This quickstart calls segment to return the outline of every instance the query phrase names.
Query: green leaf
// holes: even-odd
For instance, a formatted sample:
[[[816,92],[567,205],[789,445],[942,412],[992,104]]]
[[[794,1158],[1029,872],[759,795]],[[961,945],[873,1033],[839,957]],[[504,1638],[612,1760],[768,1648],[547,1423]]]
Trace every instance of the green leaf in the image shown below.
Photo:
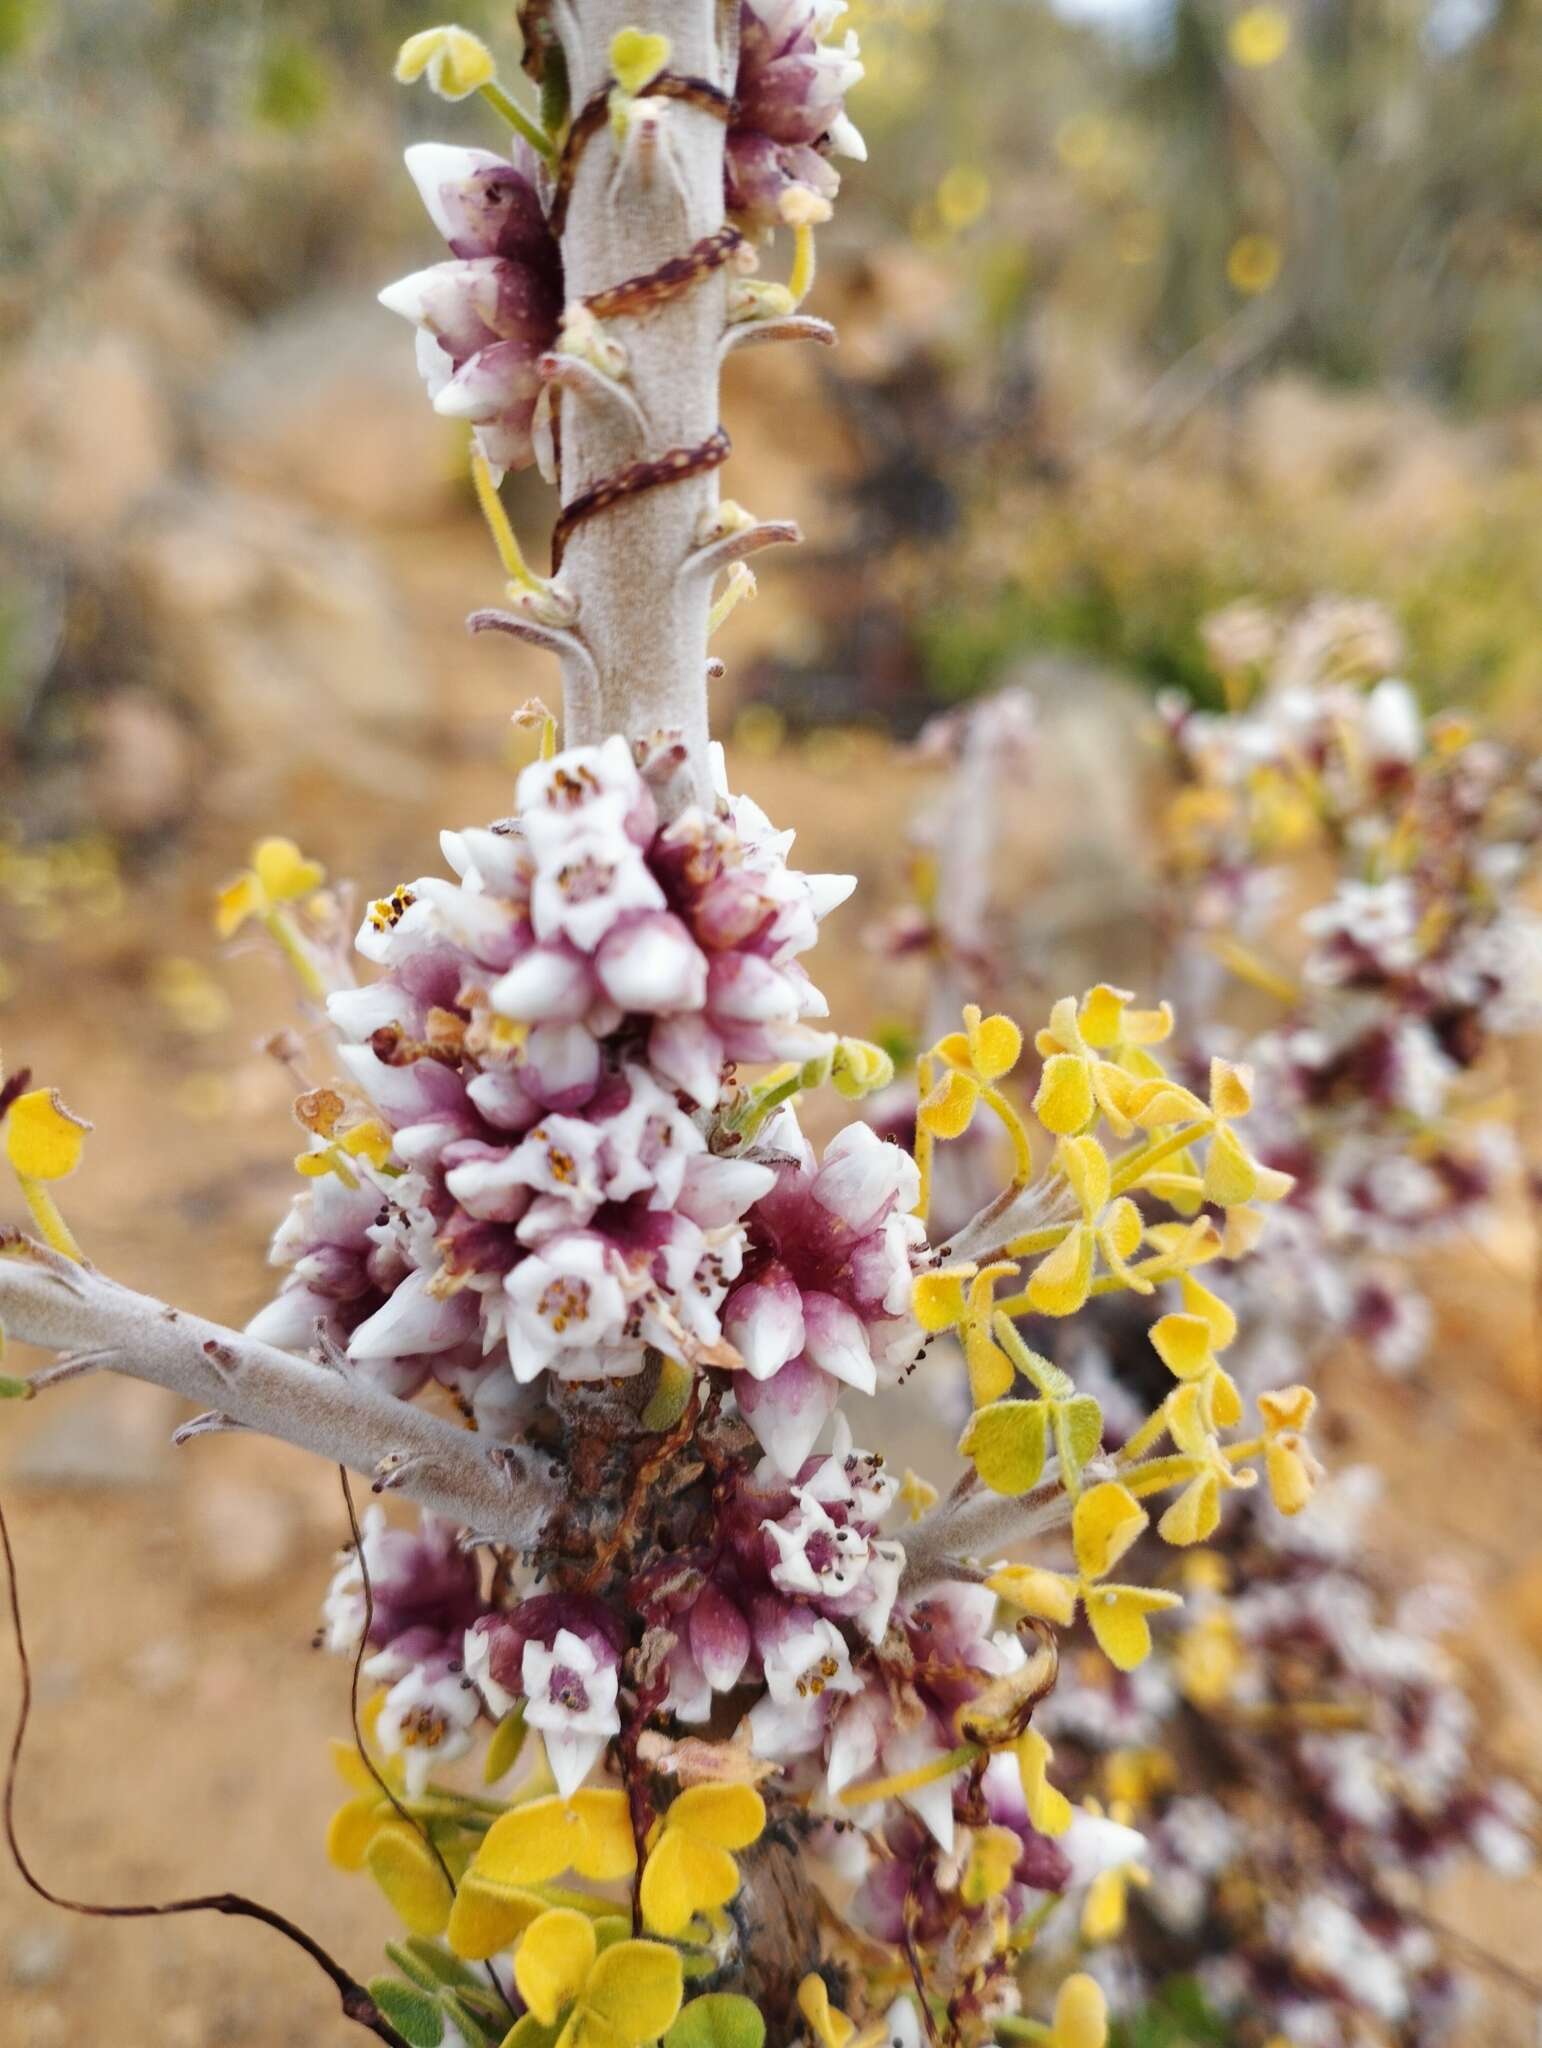
[[[28,1380],[0,1374],[0,1400],[24,1400],[32,1398],[33,1390]]]
[[[671,1358],[666,1357],[661,1360],[658,1383],[640,1417],[642,1428],[653,1433],[663,1433],[673,1428],[685,1413],[695,1382],[695,1373],[691,1368]]]
[[[540,97],[541,124],[549,135],[559,138],[568,118],[570,91],[565,56],[560,46],[553,42],[547,45],[543,52]]]
[[[1096,1453],[1101,1444],[1103,1420],[1099,1403],[1090,1395],[1080,1395],[1064,1403],[1060,1411],[1063,1435],[1061,1441],[1068,1450],[1078,1470]]]
[[[484,1783],[492,1785],[511,1769],[521,1753],[526,1738],[525,1705],[520,1701],[499,1723],[491,1739],[484,1760],[483,1773]]]
[[[489,1989],[478,1992],[447,1990],[441,1993],[442,2005],[448,2018],[471,2043],[481,2039],[491,2043],[502,2043],[509,2023],[508,2006]]]
[[[763,2048],[766,2032],[765,2022],[759,2010],[751,2000],[738,1994],[719,1993],[704,1995],[686,2004],[664,2038],[665,2048]]]
[[[1047,1409],[1042,1401],[1001,1400],[976,1411],[959,1444],[959,1451],[973,1462],[981,1480],[994,1491],[1009,1497],[1025,1493],[1035,1485],[1043,1470],[1046,1455]]]
[[[485,1980],[459,1958],[437,1943],[421,1936],[412,1936],[404,1943],[387,1943],[386,1952],[403,1974],[433,1991],[441,1986],[485,1988]]]
[[[367,1988],[381,2013],[413,2048],[438,2048],[444,2036],[444,2015],[436,1999],[417,1987],[390,1977],[372,1979]]]

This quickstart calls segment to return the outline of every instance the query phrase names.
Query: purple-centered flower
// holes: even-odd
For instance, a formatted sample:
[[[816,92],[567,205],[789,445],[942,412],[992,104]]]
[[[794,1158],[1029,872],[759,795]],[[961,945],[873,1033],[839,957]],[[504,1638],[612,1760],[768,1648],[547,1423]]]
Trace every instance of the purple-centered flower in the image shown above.
[[[740,53],[725,165],[726,199],[730,213],[752,231],[828,219],[840,179],[828,159],[833,152],[864,160],[866,145],[844,111],[845,94],[863,77],[855,33],[849,32],[838,47],[822,39],[845,9],[845,0],[741,0]]]
[[[488,465],[499,471],[527,466],[534,458],[530,427],[542,386],[538,362],[556,339],[563,304],[562,261],[541,200],[535,154],[516,139],[511,161],[482,150],[426,142],[406,151],[406,164],[431,218],[452,252],[452,258],[398,281],[379,294],[382,305],[412,321],[418,329],[418,363],[437,413],[470,422]]]
[[[776,1172],[775,1186],[749,1210],[743,1278],[723,1306],[723,1332],[745,1363],[738,1395],[740,1408],[774,1463],[789,1476],[806,1460],[843,1383],[869,1395],[915,1353],[921,1334],[910,1313],[912,1254],[925,1237],[914,1211],[920,1180],[911,1155],[859,1123],[846,1127],[817,1162],[789,1109],[769,1127],[760,1150]]]

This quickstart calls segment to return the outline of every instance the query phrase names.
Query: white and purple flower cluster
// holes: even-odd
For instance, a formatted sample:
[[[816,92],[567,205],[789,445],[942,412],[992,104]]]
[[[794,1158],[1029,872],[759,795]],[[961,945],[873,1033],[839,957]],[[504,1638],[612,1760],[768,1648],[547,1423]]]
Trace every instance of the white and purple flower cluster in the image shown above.
[[[721,1156],[711,1148],[712,1120],[736,1063],[811,1059],[835,1044],[807,1022],[826,1007],[797,960],[851,882],[788,868],[787,843],[745,799],[660,824],[652,795],[620,739],[531,766],[520,779],[517,821],[444,836],[456,880],[427,876],[370,907],[357,941],[381,977],[328,999],[342,1064],[392,1142],[384,1168],[356,1159],[348,1184],[327,1178],[299,1197],[273,1248],[290,1276],[251,1328],[272,1342],[308,1349],[319,1326],[356,1366],[405,1395],[434,1376],[463,1395],[486,1427],[510,1429],[523,1409],[520,1390],[542,1379],[626,1378],[641,1372],[650,1348],[685,1361],[737,1362],[723,1308],[753,1246],[782,1232],[797,1259],[820,1237],[858,1251],[841,1288],[810,1300],[806,1335],[775,1358],[758,1330],[755,1373],[801,1364],[808,1374],[874,1384],[863,1329],[913,1330],[890,1310],[909,1287],[908,1233],[891,1219],[909,1163],[861,1129],[837,1144],[830,1164],[809,1182],[809,1155]],[[745,1219],[761,1200],[771,1203],[764,1226]]]
[[[425,143],[407,149],[405,161],[427,211],[451,251],[451,257],[385,288],[380,302],[417,326],[417,361],[437,413],[472,425],[479,450],[494,471],[527,467],[534,459],[532,427],[543,384],[538,362],[556,341],[564,300],[561,253],[549,225],[535,152],[515,137],[508,159],[477,148]]]
[[[855,34],[849,31],[838,45],[824,39],[846,8],[846,0],[742,0],[740,11],[740,57],[726,152],[726,202],[731,215],[752,232],[828,220],[840,179],[829,159],[833,153],[863,161],[867,150],[844,108],[845,96],[863,75]]]

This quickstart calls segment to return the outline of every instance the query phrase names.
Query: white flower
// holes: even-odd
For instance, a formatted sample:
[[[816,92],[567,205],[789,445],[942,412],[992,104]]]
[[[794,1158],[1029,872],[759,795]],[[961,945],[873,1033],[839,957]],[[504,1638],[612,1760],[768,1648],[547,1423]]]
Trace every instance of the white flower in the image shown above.
[[[524,1648],[521,1670],[527,1700],[526,1723],[540,1731],[559,1794],[566,1800],[577,1790],[609,1740],[621,1730],[617,1699],[619,1672],[614,1661],[602,1661],[588,1643],[569,1630],[560,1630],[549,1648],[532,1639]]]
[[[855,1527],[839,1525],[805,1489],[794,1490],[795,1510],[779,1521],[763,1520],[761,1527],[776,1549],[776,1560],[770,1567],[771,1582],[782,1591],[838,1599],[853,1590],[861,1581],[870,1559],[869,1544]]]
[[[408,1797],[421,1798],[434,1765],[451,1761],[470,1750],[481,1707],[478,1693],[460,1674],[442,1665],[414,1665],[389,1688],[376,1725],[376,1736],[386,1754],[403,1756]],[[389,1675],[388,1652],[368,1660],[364,1668],[371,1677]]]
[[[592,1233],[573,1231],[552,1238],[509,1271],[504,1283],[509,1306],[508,1348],[516,1379],[528,1383],[549,1366],[564,1378],[585,1379],[642,1370],[642,1346],[622,1347],[629,1310],[627,1298],[605,1241]]]

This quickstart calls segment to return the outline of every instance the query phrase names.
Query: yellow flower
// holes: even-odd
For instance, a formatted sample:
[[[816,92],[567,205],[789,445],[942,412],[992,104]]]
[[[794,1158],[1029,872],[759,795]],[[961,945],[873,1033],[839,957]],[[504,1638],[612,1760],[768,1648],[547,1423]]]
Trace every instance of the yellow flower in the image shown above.
[[[636,1867],[636,1852],[626,1794],[619,1788],[583,1788],[566,1801],[556,1794],[521,1805],[500,1816],[487,1831],[470,1870],[486,1884],[527,1889],[544,1884],[569,1869],[595,1882],[611,1882],[629,1876]]]
[[[29,1075],[24,1071],[13,1076],[0,1095],[0,1118],[6,1155],[40,1236],[51,1249],[77,1262],[83,1262],[83,1254],[49,1190],[50,1184],[68,1177],[79,1166],[86,1135],[94,1126],[68,1109],[56,1090],[25,1088]]]
[[[63,1179],[74,1173],[82,1157],[85,1135],[93,1129],[92,1124],[69,1110],[56,1090],[39,1088],[16,1095],[4,1113],[4,1137],[7,1160],[21,1180],[47,1183]]]
[[[922,1101],[918,1112],[922,1123],[935,1137],[956,1138],[967,1130],[981,1097],[1000,1105],[993,1085],[1011,1071],[1021,1054],[1022,1035],[1016,1024],[1004,1015],[983,1016],[977,1005],[966,1005],[963,1012],[965,1031],[948,1034],[934,1047],[934,1056],[943,1060],[947,1071]]]
[[[912,1308],[923,1329],[933,1334],[957,1326],[968,1367],[973,1404],[978,1408],[1002,1396],[1013,1384],[1016,1368],[992,1336],[995,1283],[999,1278],[1017,1273],[1017,1265],[1004,1261],[981,1269],[970,1263],[921,1274],[915,1282]]]
[[[979,1908],[1000,1895],[1011,1881],[1015,1865],[1022,1853],[1022,1840],[1010,1828],[986,1824],[969,1833],[967,1858],[959,1885],[959,1895],[965,1905]]]
[[[636,2048],[659,2039],[674,2021],[683,2000],[683,1966],[678,1952],[662,1943],[635,1939],[618,1940],[601,1950],[593,1919],[570,1908],[553,1908],[532,1922],[520,1941],[512,1966],[516,1988],[539,2027],[557,2030],[554,2048]]]
[[[1093,1137],[1062,1138],[1057,1150],[1057,1163],[1075,1195],[1083,1218],[1072,1226],[1065,1238],[1036,1265],[1026,1287],[1027,1302],[1037,1312],[1058,1317],[1078,1313],[1090,1296],[1098,1252],[1115,1277],[1138,1292],[1151,1293],[1152,1283],[1130,1269],[1128,1262],[1142,1242],[1143,1224],[1137,1205],[1126,1195],[1111,1199],[1111,1171],[1107,1155]]]
[[[1231,1125],[1252,1107],[1252,1075],[1250,1067],[1215,1058],[1211,1062],[1208,1106],[1189,1090],[1169,1080],[1153,1080],[1135,1095],[1130,1109],[1136,1123],[1148,1130],[1196,1119],[1208,1120],[1210,1128],[1201,1188],[1203,1199],[1228,1210],[1256,1200],[1270,1202],[1282,1199],[1294,1184],[1291,1176],[1259,1165],[1246,1151]]]
[[[912,1521],[918,1522],[937,1504],[940,1497],[938,1488],[907,1467],[896,1498],[907,1510]]]
[[[1231,23],[1227,38],[1229,52],[1237,63],[1247,68],[1263,68],[1276,62],[1287,50],[1291,35],[1291,24],[1287,15],[1281,7],[1271,4],[1257,4],[1244,9]]]
[[[426,75],[431,90],[447,100],[461,100],[495,79],[496,67],[489,49],[477,36],[455,25],[443,25],[417,32],[402,44],[395,63],[395,77],[399,83],[412,83]]]
[[[846,2013],[832,2006],[824,1980],[815,1972],[802,1978],[797,1995],[799,2009],[818,2048],[863,2048],[868,2036],[859,2036],[856,2024]],[[884,2039],[883,2031],[878,2029],[877,2039]]]
[[[1062,1626],[1070,1622],[1079,1599],[1098,1645],[1118,1669],[1128,1671],[1138,1666],[1151,1651],[1148,1615],[1181,1605],[1180,1596],[1154,1588],[1103,1582],[1148,1524],[1148,1515],[1125,1486],[1105,1480],[1081,1495],[1073,1510],[1072,1535],[1078,1569],[1076,1577],[1029,1567],[1009,1567],[993,1576],[991,1587],[1031,1612]]]
[[[1158,1319],[1149,1332],[1153,1348],[1181,1385],[1167,1401],[1168,1426],[1190,1427],[1187,1410],[1193,1413],[1201,1428],[1211,1431],[1236,1425],[1244,1411],[1236,1385],[1215,1356],[1215,1349],[1230,1339],[1217,1337],[1216,1331],[1226,1324],[1206,1313],[1171,1313]],[[1178,1401],[1188,1388],[1196,1390],[1192,1402]],[[1174,1438],[1178,1442],[1178,1428],[1173,1428]]]
[[[1084,996],[1079,1008],[1073,998],[1063,998],[1053,1006],[1049,1026],[1036,1035],[1036,1047],[1045,1060],[1033,1108],[1046,1129],[1061,1137],[1083,1132],[1101,1113],[1117,1136],[1129,1136],[1132,1126],[1127,1109],[1135,1080],[1161,1074],[1155,1061],[1135,1049],[1163,1041],[1174,1024],[1170,1008],[1125,1013],[1132,994],[1101,983]]]
[[[1083,1904],[1080,1926],[1082,1940],[1093,1945],[1117,1939],[1123,1932],[1127,1921],[1128,1895],[1131,1886],[1149,1884],[1151,1875],[1142,1865],[1133,1861],[1099,1873],[1089,1886]],[[1111,1819],[1127,1821],[1127,1813],[1116,1804],[1111,1810]]]
[[[1053,1837],[1064,1833],[1072,1820],[1070,1801],[1048,1781],[1048,1766],[1052,1758],[1052,1750],[1046,1738],[1030,1726],[1020,1737],[1016,1746],[1016,1760],[1028,1817],[1032,1825],[1039,1833]]]
[[[1259,1395],[1258,1408],[1265,1427],[1264,1455],[1266,1479],[1275,1505],[1282,1514],[1293,1516],[1305,1507],[1323,1470],[1307,1443],[1304,1435],[1317,1403],[1311,1389],[1297,1385]]]
[[[216,931],[221,938],[231,937],[249,918],[267,918],[279,905],[311,895],[322,885],[326,874],[320,864],[303,856],[293,841],[276,837],[260,841],[253,847],[252,865],[223,888],[216,899]]]
[[[1200,1384],[1192,1382],[1176,1389],[1168,1398],[1165,1409],[1167,1424],[1174,1442],[1188,1468],[1187,1484],[1161,1517],[1157,1532],[1175,1547],[1207,1542],[1219,1525],[1221,1492],[1255,1485],[1257,1474],[1249,1469],[1239,1469],[1229,1461],[1204,1413],[1204,1391]]]
[[[1106,1998],[1099,1984],[1087,1974],[1078,1972],[1064,1980],[1057,1995],[1052,2022],[1047,2039],[1047,2048],[1104,2048],[1108,2038]]]
[[[639,1889],[644,1920],[653,1931],[673,1937],[683,1934],[697,1915],[711,1915],[733,1898],[740,1886],[739,1872],[731,1851],[746,1849],[761,1835],[767,1816],[760,1794],[744,1783],[694,1786],[680,1793],[661,1822],[655,1823]]]

